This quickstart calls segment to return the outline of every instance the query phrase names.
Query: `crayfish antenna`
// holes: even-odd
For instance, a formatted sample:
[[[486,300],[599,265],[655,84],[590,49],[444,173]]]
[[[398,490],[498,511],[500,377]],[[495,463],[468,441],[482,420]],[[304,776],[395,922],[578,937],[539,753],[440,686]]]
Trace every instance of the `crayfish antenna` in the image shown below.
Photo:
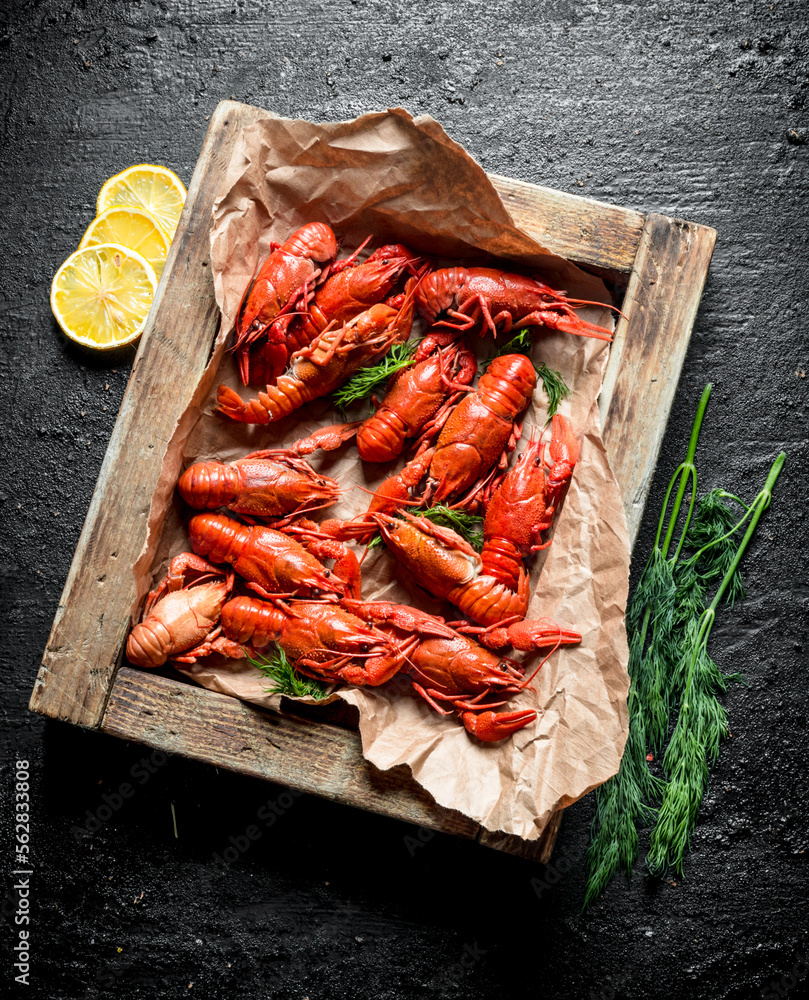
[[[335,260],[325,271],[325,278],[339,273],[349,267],[353,266],[358,257],[373,237],[370,235],[347,257],[339,260]]]
[[[590,305],[608,309],[616,313],[622,318],[626,320],[628,319],[618,306],[593,300],[567,299],[567,304],[577,308]]]

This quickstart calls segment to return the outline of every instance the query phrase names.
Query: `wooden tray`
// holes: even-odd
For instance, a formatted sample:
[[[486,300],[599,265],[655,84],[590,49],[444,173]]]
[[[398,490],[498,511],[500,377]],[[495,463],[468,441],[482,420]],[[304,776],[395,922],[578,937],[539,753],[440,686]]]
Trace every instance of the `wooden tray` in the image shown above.
[[[491,847],[543,861],[549,859],[562,812],[556,813],[538,842],[489,833],[461,814],[438,806],[403,767],[382,773],[362,757],[359,733],[340,726],[272,713],[187,683],[121,666],[135,589],[131,568],[143,546],[149,509],[167,443],[207,363],[219,323],[209,263],[209,234],[212,206],[240,130],[271,113],[225,100],[213,114],[69,573],[30,702],[32,711],[279,783],[428,828],[475,839]],[[517,224],[556,253],[603,277],[613,287],[625,316],[618,324],[600,400],[604,441],[624,499],[632,545],[635,540],[715,242],[715,232],[705,226],[613,206],[493,175],[492,181]]]

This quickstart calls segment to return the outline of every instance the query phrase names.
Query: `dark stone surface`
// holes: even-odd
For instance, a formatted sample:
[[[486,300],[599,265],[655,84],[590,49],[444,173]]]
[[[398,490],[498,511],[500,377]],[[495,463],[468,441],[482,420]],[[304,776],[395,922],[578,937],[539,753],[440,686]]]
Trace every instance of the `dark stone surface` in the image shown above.
[[[0,31],[3,102],[2,370],[3,630],[2,680],[3,742],[1,855],[5,893],[12,885],[12,762],[27,757],[33,777],[33,995],[52,997],[550,997],[723,998],[805,994],[807,929],[806,550],[806,381],[807,5],[798,1],[742,2],[441,4],[308,2],[281,4],[191,0],[118,4],[96,0],[6,0]],[[714,226],[720,236],[652,492],[650,512],[657,511],[668,476],[684,454],[690,421],[704,383],[716,386],[698,455],[703,483],[753,497],[780,448],[789,455],[777,494],[745,562],[749,597],[716,627],[711,647],[723,668],[744,671],[749,683],[726,696],[734,738],[722,748],[682,880],[618,879],[589,914],[580,914],[591,799],[578,803],[566,814],[554,864],[544,869],[441,835],[418,842],[415,829],[312,799],[278,800],[284,790],[175,758],[139,770],[144,749],[31,716],[27,701],[135,353],[92,359],[65,343],[48,310],[50,279],[93,217],[96,193],[106,177],[139,160],[167,164],[188,182],[212,108],[230,95],[293,116],[334,119],[393,104],[432,114],[489,170],[638,209],[660,211]],[[213,857],[244,832],[268,798],[279,803],[279,818],[235,864],[223,868]],[[96,831],[89,820],[129,782],[136,791]],[[24,995],[11,979],[11,930],[4,926],[2,980]],[[648,553],[654,529],[652,512],[644,523],[639,553]]]

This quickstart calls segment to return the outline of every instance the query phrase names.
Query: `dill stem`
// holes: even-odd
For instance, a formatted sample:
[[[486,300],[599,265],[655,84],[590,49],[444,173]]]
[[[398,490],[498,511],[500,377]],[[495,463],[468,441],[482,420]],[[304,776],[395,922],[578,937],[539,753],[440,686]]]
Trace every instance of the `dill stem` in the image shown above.
[[[782,451],[775,460],[771,468],[763,489],[758,495],[751,506],[753,513],[747,529],[739,545],[733,560],[721,582],[708,610],[714,612],[730,582],[740,562],[758,523],[759,519],[770,504],[772,496],[772,490],[779,476],[786,457],[785,452]]]
[[[689,557],[686,564],[695,567],[699,564],[700,559],[713,548],[725,542],[742,529],[748,520],[754,513],[759,496],[749,506],[743,501],[734,495],[724,491],[720,491],[724,497],[733,500],[743,508],[745,512],[737,522],[722,535],[706,543]],[[733,583],[732,572],[731,570],[730,583],[725,587]]]
[[[688,480],[692,479],[692,488],[687,518],[674,557],[674,563],[679,556],[691,517],[696,497],[697,477],[694,459],[701,426],[713,385],[709,382],[703,391],[692,427],[686,458],[684,462],[675,473],[667,492],[655,544],[658,544],[668,505],[668,500],[675,480],[679,475],[680,479],[668,526],[661,550],[665,559],[675,530]]]
[[[773,488],[779,476],[786,457],[785,452],[781,452],[773,463],[762,491],[758,494],[740,523],[752,512],[752,517],[731,564],[725,574],[710,605],[702,614],[698,633],[693,646],[683,697],[683,709],[688,709],[688,698],[696,662],[701,650],[706,648],[709,636],[715,620],[716,610],[721,599],[736,571],[760,518],[771,502]]]
[[[696,497],[697,477],[694,461],[696,449],[703,419],[712,390],[712,384],[708,383],[704,388],[692,426],[687,452],[685,460],[677,469],[669,482],[659,520],[655,543],[655,547],[659,547],[663,558],[667,557],[668,551],[679,516],[680,510],[688,481],[693,480],[688,513],[679,543],[672,562],[676,563],[680,553],[692,515]],[[641,627],[640,648],[644,649],[652,611],[652,607],[647,605]],[[662,547],[660,541],[666,519],[671,493],[679,476],[679,482]]]

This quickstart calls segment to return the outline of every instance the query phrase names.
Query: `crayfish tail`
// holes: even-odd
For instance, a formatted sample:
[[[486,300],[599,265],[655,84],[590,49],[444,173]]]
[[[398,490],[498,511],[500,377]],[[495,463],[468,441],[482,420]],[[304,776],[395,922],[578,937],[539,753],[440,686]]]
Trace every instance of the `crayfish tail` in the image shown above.
[[[152,669],[162,666],[166,661],[170,649],[171,637],[165,626],[159,622],[143,622],[134,627],[128,638],[126,649],[127,659],[133,664],[143,669]]]
[[[403,449],[408,428],[405,420],[396,412],[383,404],[373,415],[365,420],[357,434],[357,449],[361,459],[370,462],[388,462],[398,457]]]
[[[266,392],[260,392],[257,396],[245,401],[236,392],[225,385],[219,385],[217,397],[217,411],[234,420],[252,424],[267,424],[286,416],[305,402],[300,393],[295,391],[297,387],[292,379],[282,375],[276,386],[267,386]],[[290,386],[285,384],[294,383]]]
[[[523,617],[527,611],[528,595],[526,588],[512,590],[490,576],[481,574],[471,582],[460,587],[448,595],[449,600],[456,604],[467,618],[482,625],[495,625],[506,618]]]

